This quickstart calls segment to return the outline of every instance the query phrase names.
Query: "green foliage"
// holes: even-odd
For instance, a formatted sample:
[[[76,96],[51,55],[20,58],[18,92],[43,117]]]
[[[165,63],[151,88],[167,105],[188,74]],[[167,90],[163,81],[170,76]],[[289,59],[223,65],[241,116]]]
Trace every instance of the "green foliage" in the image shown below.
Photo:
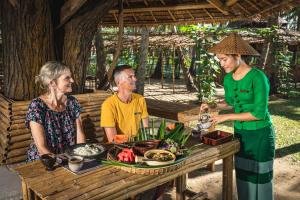
[[[187,32],[191,33],[191,37],[195,40],[196,45],[195,48],[196,52],[195,53],[195,57],[191,59],[186,56],[184,61],[186,66],[190,66],[194,68],[196,72],[196,80],[198,89],[198,93],[197,95],[200,102],[211,100],[215,93],[216,84],[215,86],[215,80],[217,76],[220,72],[220,68],[218,63],[212,54],[207,53],[207,48],[217,41],[218,38],[217,35],[224,33],[226,30],[219,26],[197,26],[191,25],[193,26],[182,26],[178,29],[183,32]],[[198,35],[200,30],[203,36]],[[193,63],[193,66],[190,64]],[[209,37],[206,36],[213,36]]]
[[[279,81],[278,92],[282,94],[287,97],[291,96],[290,92],[292,92],[294,87],[291,83],[293,82],[293,75],[291,71],[291,64],[292,56],[291,52],[288,51],[285,53],[278,51],[277,50],[277,55],[274,57],[276,58],[274,63],[272,67],[276,68],[277,71],[278,69]]]
[[[90,75],[95,76],[96,74],[97,64],[96,59],[96,55],[92,55],[90,59],[90,63],[87,69],[87,75]]]

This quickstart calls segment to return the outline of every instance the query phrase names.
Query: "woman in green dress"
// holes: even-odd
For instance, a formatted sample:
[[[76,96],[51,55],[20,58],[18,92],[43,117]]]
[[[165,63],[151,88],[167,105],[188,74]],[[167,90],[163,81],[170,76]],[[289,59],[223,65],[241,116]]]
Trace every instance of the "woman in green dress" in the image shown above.
[[[235,137],[239,138],[241,145],[240,150],[235,156],[235,161],[236,179],[238,195],[239,200],[273,200],[273,187],[272,183],[273,175],[273,166],[275,146],[274,133],[270,116],[268,109],[269,82],[265,74],[260,69],[250,67],[241,57],[250,55],[255,56],[259,55],[257,51],[253,48],[236,33],[232,33],[208,51],[216,55],[221,65],[227,74],[224,78],[225,102],[219,105],[220,108],[230,106],[234,107],[234,113],[228,114],[221,114],[212,118],[212,123],[217,124],[226,121],[234,121],[234,133]],[[207,109],[208,104],[202,104],[200,108],[202,110]]]

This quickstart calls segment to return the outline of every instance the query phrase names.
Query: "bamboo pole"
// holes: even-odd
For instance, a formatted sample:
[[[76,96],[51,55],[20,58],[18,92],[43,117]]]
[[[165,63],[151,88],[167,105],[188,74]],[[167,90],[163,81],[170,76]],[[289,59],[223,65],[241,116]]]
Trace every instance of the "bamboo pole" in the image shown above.
[[[12,150],[21,148],[25,147],[29,147],[29,145],[30,145],[32,141],[30,140],[26,140],[24,141],[16,142],[10,145],[6,148],[7,151],[11,151]]]
[[[15,149],[8,151],[4,154],[6,158],[11,158],[19,156],[24,155],[27,153],[28,147],[22,147],[24,148]]]
[[[26,135],[31,134],[31,131],[30,130],[26,128],[27,129],[21,129],[11,130],[8,135],[9,139],[10,138],[22,135]]]
[[[173,54],[172,59],[173,63],[172,64],[172,74],[173,88],[173,94],[175,94],[175,48],[173,44]]]
[[[27,155],[20,155],[22,156],[17,156],[12,158],[4,159],[4,161],[6,164],[10,164],[19,162],[24,161],[27,159]]]
[[[30,129],[26,129],[28,128],[24,129],[17,129],[9,131],[8,134],[10,137],[18,136],[19,135],[30,134],[31,133]]]
[[[26,141],[31,139],[31,134],[23,134],[25,135],[21,135],[13,137],[10,138],[9,144],[12,144],[17,142]]]

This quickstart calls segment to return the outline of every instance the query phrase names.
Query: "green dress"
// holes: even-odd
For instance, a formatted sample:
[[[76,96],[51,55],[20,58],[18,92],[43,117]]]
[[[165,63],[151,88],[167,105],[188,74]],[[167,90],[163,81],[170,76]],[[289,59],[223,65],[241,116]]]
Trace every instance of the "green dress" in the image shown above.
[[[267,78],[263,72],[253,67],[241,80],[234,80],[231,73],[227,74],[224,79],[225,97],[225,101],[234,108],[235,113],[243,113],[250,112],[255,117],[259,119],[254,121],[234,121],[234,131],[235,137],[239,138],[241,143],[241,149],[235,156],[235,164],[236,176],[238,195],[238,199],[243,200],[270,200],[274,199],[273,194],[273,186],[272,182],[273,176],[273,163],[275,151],[275,146],[274,133],[268,108],[269,83]]]

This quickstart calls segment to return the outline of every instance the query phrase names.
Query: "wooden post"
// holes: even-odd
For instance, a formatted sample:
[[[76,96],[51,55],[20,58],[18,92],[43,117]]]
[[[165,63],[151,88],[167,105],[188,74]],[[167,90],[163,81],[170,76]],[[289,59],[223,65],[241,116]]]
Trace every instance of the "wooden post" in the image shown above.
[[[231,155],[223,159],[223,177],[222,194],[222,199],[225,200],[232,200],[233,186],[233,155]]]
[[[181,176],[180,176],[175,179],[176,189],[176,200],[185,200],[185,196],[186,184],[186,174],[185,174]]]
[[[27,190],[28,192],[27,187],[27,186],[24,180],[22,178],[22,183],[21,181],[22,186],[23,200],[28,200],[28,195]]]
[[[164,58],[164,51],[162,48],[162,60],[161,73],[161,85],[163,89],[163,83],[164,79],[163,74],[164,76],[164,63],[165,65]]]
[[[172,73],[173,87],[173,95],[175,92],[175,47],[173,44],[173,51],[172,62],[173,60],[172,67]]]

